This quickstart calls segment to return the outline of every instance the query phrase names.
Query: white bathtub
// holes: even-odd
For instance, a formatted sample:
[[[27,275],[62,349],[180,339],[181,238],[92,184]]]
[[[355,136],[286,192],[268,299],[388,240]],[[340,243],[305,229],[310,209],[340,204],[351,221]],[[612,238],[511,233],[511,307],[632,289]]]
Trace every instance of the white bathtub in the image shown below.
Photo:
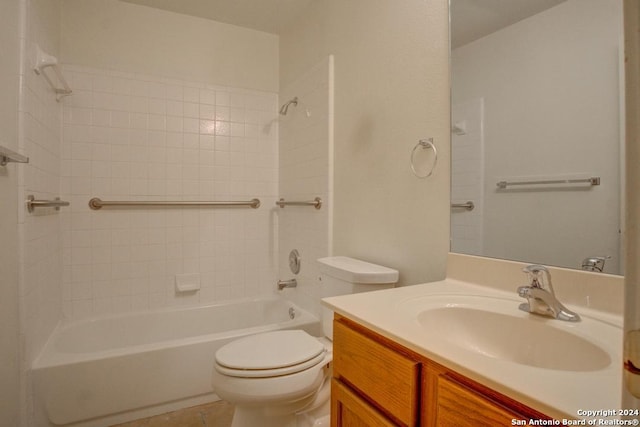
[[[56,424],[69,424],[213,393],[211,374],[215,351],[228,342],[241,336],[276,329],[304,329],[313,335],[320,335],[318,318],[279,297],[257,300],[245,300],[196,308],[176,309],[106,317],[62,325],[55,330],[42,352],[33,364],[33,375],[36,399],[43,402],[50,421]],[[289,317],[293,308],[294,318]]]

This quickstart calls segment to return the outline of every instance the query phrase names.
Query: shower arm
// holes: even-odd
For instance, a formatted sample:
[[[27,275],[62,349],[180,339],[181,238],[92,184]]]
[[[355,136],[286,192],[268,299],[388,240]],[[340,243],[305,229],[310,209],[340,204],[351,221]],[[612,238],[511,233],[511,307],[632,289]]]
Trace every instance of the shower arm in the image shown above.
[[[292,104],[295,106],[297,106],[298,102],[298,97],[296,96],[281,106],[279,113],[281,115],[286,115],[288,111],[289,106]]]

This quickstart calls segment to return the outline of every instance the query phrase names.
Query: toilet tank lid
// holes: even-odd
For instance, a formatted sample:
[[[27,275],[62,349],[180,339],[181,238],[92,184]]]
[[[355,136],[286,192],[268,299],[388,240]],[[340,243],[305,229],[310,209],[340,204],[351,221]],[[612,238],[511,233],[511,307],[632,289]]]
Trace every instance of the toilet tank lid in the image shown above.
[[[318,259],[320,272],[345,281],[353,283],[368,284],[382,284],[397,283],[399,275],[397,270],[348,257],[342,256],[336,256],[334,257],[326,257]]]

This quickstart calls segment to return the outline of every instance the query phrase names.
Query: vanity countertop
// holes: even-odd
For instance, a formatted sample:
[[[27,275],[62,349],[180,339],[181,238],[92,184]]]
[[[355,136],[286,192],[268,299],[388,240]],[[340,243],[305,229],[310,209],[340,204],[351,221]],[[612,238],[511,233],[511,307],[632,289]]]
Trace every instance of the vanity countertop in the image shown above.
[[[622,384],[622,316],[583,307],[568,306],[582,316],[583,321],[575,323],[537,316],[533,321],[580,336],[609,353],[610,361],[601,368],[581,371],[547,369],[514,362],[467,349],[462,349],[438,339],[428,338],[425,332],[425,323],[421,324],[417,317],[421,304],[427,306],[437,300],[447,306],[446,300],[462,301],[465,297],[484,298],[488,301],[500,300],[502,305],[508,307],[513,301],[513,313],[508,313],[525,322],[531,314],[518,310],[518,306],[523,301],[516,293],[469,283],[449,278],[442,281],[364,293],[327,298],[323,299],[323,304],[335,312],[358,322],[376,332],[438,363],[559,420],[581,418],[581,411],[588,410],[616,409],[620,407]],[[446,329],[446,322],[437,327]],[[522,334],[527,337],[527,330],[523,330]],[[603,335],[602,330],[610,331]]]

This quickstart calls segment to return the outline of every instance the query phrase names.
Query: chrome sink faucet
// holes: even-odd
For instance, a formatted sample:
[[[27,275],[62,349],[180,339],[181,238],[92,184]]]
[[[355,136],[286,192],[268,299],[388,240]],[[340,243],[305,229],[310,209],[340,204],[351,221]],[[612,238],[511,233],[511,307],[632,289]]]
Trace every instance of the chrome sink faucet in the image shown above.
[[[522,269],[530,278],[530,284],[526,286],[522,286],[517,289],[519,296],[528,300],[528,302],[520,304],[519,309],[527,312],[551,317],[556,319],[575,322],[580,320],[580,316],[576,313],[568,309],[556,299],[554,291],[552,286],[550,273],[547,268],[541,265],[530,265]]]

